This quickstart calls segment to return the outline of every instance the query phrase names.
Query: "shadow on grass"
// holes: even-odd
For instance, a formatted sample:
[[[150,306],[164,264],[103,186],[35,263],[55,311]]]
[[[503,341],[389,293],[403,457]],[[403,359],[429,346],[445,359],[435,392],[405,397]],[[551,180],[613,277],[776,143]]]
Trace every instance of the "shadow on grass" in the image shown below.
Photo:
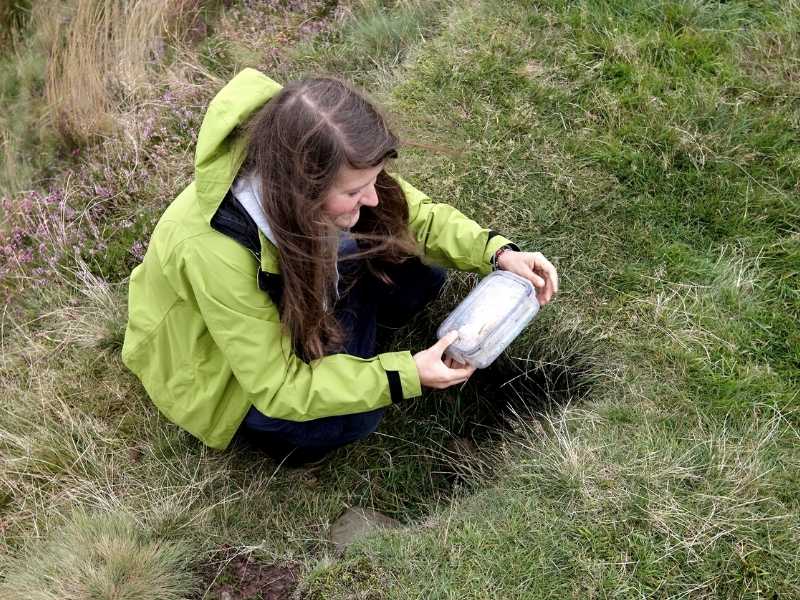
[[[555,360],[540,357],[534,360],[502,356],[489,367],[476,372],[466,385],[452,393],[451,397],[437,403],[442,406],[450,402],[451,408],[441,410],[446,420],[443,424],[452,435],[468,438],[476,443],[490,443],[501,433],[511,431],[516,420],[541,417],[582,399],[590,392],[593,378],[593,361],[590,355],[579,352],[560,356]]]
[[[401,412],[405,422],[399,426],[398,437],[415,437],[424,448],[421,454],[429,456],[433,485],[432,495],[447,496],[458,490],[473,491],[491,477],[496,465],[498,445],[514,439],[521,420],[536,429],[541,429],[540,421],[563,410],[566,406],[580,402],[590,394],[599,374],[595,339],[590,335],[572,331],[550,331],[530,343],[515,346],[515,350],[505,353],[486,369],[476,371],[468,383],[460,387],[429,395]],[[419,429],[426,431],[425,439],[420,439]]]
[[[513,438],[515,429],[520,419],[536,426],[539,418],[559,412],[568,404],[579,402],[589,394],[597,377],[596,342],[591,336],[572,331],[549,332],[533,343],[516,345],[517,352],[502,355],[491,367],[477,371],[464,386],[439,392],[426,392],[422,398],[401,404],[389,411],[377,432],[362,442],[337,453],[332,460],[338,475],[352,481],[353,500],[405,521],[416,520],[430,513],[439,503],[448,501],[454,493],[468,493],[483,485],[494,469],[496,445]],[[525,351],[525,358],[518,357],[520,347]]]

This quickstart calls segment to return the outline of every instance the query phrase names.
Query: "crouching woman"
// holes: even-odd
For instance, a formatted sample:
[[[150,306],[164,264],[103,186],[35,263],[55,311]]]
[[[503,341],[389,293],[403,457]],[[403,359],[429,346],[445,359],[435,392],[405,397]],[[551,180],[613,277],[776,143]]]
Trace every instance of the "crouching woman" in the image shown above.
[[[143,262],[134,269],[129,283],[129,316],[122,353],[124,363],[139,377],[152,400],[165,416],[213,448],[225,448],[239,431],[279,460],[296,465],[318,460],[332,450],[362,438],[376,429],[388,405],[421,395],[421,387],[442,388],[466,382],[474,369],[442,357],[451,337],[421,351],[378,352],[376,329],[400,325],[436,297],[446,276],[443,267],[487,274],[500,250],[499,265],[531,279],[545,304],[557,290],[556,270],[538,253],[521,253],[508,239],[481,227],[447,204],[436,204],[398,176],[388,174],[389,161],[397,156],[398,140],[373,105],[347,85],[329,78],[302,80],[282,87],[256,70],[246,69],[225,86],[210,103],[197,139],[194,181],[170,204],[155,227]]]

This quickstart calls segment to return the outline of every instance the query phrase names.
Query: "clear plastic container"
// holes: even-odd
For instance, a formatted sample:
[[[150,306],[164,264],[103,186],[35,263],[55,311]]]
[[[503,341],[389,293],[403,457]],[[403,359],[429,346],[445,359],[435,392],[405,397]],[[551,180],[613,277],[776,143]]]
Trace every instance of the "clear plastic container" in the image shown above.
[[[437,337],[441,339],[453,330],[459,330],[459,338],[447,348],[446,354],[456,360],[478,368],[484,368],[490,365],[534,318],[540,307],[534,287],[528,280],[507,271],[495,271],[484,278],[448,316],[437,329]]]

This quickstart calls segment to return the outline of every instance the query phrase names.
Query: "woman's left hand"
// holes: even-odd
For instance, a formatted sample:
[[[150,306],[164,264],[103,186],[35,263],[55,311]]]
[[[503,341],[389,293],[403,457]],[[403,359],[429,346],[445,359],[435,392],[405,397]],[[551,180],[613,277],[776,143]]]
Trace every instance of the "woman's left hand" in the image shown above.
[[[500,269],[512,272],[530,281],[537,290],[537,299],[541,305],[546,305],[558,291],[558,277],[555,267],[539,252],[518,252],[511,250],[507,250],[498,257],[497,264]]]

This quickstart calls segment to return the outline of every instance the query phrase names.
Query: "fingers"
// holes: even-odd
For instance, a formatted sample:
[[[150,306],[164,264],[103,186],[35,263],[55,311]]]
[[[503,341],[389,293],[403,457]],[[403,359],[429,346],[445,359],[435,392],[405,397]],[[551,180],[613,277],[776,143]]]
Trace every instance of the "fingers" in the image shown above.
[[[432,386],[438,389],[444,389],[451,386],[461,384],[467,381],[471,375],[475,372],[476,368],[465,364],[460,363],[451,357],[446,357],[442,362],[446,368],[440,371],[437,378],[438,380],[436,384]]]
[[[537,285],[536,281],[532,281],[539,291],[539,300],[542,305],[547,304],[558,290],[558,277],[557,272],[553,264],[539,252],[532,253],[534,261],[533,269],[540,277],[537,278],[543,283]]]
[[[447,334],[436,342],[430,349],[431,350],[437,352],[440,357],[451,343],[456,341],[458,337],[458,330],[452,330]]]
[[[462,379],[467,380],[474,372],[476,367],[465,367],[459,368],[450,369],[451,373],[450,374],[453,379]]]
[[[505,261],[503,268],[526,278],[535,286],[537,293],[537,298],[542,305],[547,304],[558,290],[558,276],[554,265],[540,252],[512,252],[502,255],[508,257]]]
[[[464,377],[455,377],[443,379],[428,384],[428,387],[431,387],[435,389],[445,389],[454,385],[459,385],[464,383],[469,380],[469,376]]]
[[[465,367],[467,368],[454,369],[450,369],[446,380],[442,382],[444,388],[465,383],[475,371],[475,367]]]
[[[545,288],[546,282],[543,278],[536,273],[536,271],[529,267],[528,272],[528,278],[533,284],[537,289],[541,289]]]
[[[464,383],[475,371],[475,367],[464,364],[450,356],[444,355],[445,349],[458,338],[458,331],[451,331],[429,348],[417,353],[413,356],[417,369],[420,381],[423,386],[436,389],[443,389],[458,384]]]
[[[541,253],[537,253],[537,271],[544,274],[553,295],[558,292],[558,277],[556,269],[552,263],[545,257]]]
[[[449,356],[446,356],[443,361],[446,366],[451,369],[459,369],[463,368],[467,366],[465,363],[461,363],[457,361],[453,358]]]

